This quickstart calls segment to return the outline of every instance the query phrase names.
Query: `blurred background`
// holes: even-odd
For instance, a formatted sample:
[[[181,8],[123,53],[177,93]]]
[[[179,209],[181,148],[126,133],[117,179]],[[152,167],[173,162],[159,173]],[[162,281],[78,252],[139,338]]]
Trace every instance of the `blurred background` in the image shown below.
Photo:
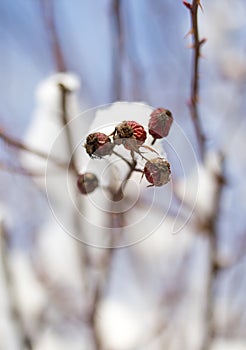
[[[149,350],[168,349],[209,350],[246,349],[246,286],[245,271],[246,233],[245,208],[246,188],[244,177],[246,166],[245,148],[246,28],[246,3],[242,0],[234,2],[227,0],[203,1],[198,18],[200,37],[208,40],[202,47],[199,74],[200,88],[198,106],[202,129],[206,136],[206,149],[204,159],[199,156],[199,149],[189,109],[192,68],[192,41],[189,32],[191,27],[189,10],[178,0],[102,0],[98,1],[60,0],[0,0],[0,220],[1,224],[0,315],[0,349],[9,350],[25,349],[60,350],[66,349]],[[171,187],[156,192],[147,231],[160,219],[160,224],[149,237],[125,249],[104,249],[80,242],[67,234],[51,213],[54,204],[68,225],[82,225],[74,220],[74,207],[64,198],[63,187],[66,173],[56,162],[70,163],[73,150],[89,131],[103,125],[105,105],[124,100],[125,113],[137,112],[144,126],[153,107],[166,107],[174,114],[175,124],[167,140],[160,143],[172,165],[173,182]],[[45,183],[46,157],[65,123],[78,116],[70,134],[65,131],[60,140],[61,151],[52,149],[55,176],[48,184],[48,204]],[[82,230],[88,243],[92,234],[99,232],[105,219],[103,211],[95,213],[88,198],[78,198],[84,214],[96,221],[94,229],[85,223]],[[124,218],[130,222],[145,215],[150,200],[148,195],[139,195],[138,204]],[[118,121],[123,105],[117,105],[105,110],[112,123]],[[82,171],[87,158],[84,154],[75,164]],[[173,193],[174,198],[167,210],[166,193]],[[110,230],[117,235],[118,222],[110,223]],[[174,222],[178,222],[179,234],[172,234]],[[145,192],[146,183],[142,183],[140,193]],[[99,192],[95,197],[104,206]],[[129,235],[130,228],[119,225]],[[141,102],[143,106],[136,109],[135,102]],[[118,241],[111,246],[121,246]]]

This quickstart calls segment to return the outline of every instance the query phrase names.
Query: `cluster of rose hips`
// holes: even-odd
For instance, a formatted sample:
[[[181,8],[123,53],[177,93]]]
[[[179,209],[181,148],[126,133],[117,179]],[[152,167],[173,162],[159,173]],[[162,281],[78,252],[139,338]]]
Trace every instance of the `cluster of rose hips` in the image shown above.
[[[139,154],[146,162],[143,170],[141,171],[151,185],[149,186],[161,186],[169,182],[171,173],[170,169],[170,165],[166,159],[158,157],[148,160],[144,156],[140,151],[141,147],[151,148],[144,145],[147,135],[144,127],[135,121],[124,121],[115,127],[115,130],[109,135],[99,132],[92,133],[87,136],[85,145],[84,146],[86,151],[91,158],[102,158],[116,153],[114,150],[116,146],[122,145],[131,152],[133,158],[135,153]],[[164,108],[158,108],[151,113],[148,125],[148,132],[153,137],[152,146],[157,139],[165,138],[168,134],[173,121],[172,113]],[[87,194],[93,192],[98,187],[99,183],[98,179],[94,173],[87,172],[78,176],[77,184],[79,189],[82,194]]]

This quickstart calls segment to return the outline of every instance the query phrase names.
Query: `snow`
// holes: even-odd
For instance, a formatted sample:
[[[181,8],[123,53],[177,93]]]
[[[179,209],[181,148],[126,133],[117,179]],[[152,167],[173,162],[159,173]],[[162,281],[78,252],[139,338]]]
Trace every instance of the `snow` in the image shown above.
[[[86,343],[86,339],[82,337],[77,334],[73,335],[73,337],[67,338],[65,336],[61,337],[61,334],[54,332],[51,327],[50,329],[46,329],[40,337],[38,342],[33,350],[72,350],[70,349],[77,350],[93,350],[93,349],[87,341]]]
[[[69,73],[60,73],[51,76],[40,83],[40,84],[37,88],[37,96],[36,107],[34,112],[32,121],[26,133],[24,140],[26,144],[38,150],[40,150],[49,154],[52,146],[56,139],[60,138],[59,146],[63,146],[58,150],[53,148],[52,156],[64,162],[69,162],[71,156],[66,148],[67,144],[66,133],[64,129],[62,133],[63,124],[61,117],[62,110],[61,107],[61,92],[58,84],[63,84],[70,92],[67,97],[68,120],[70,121],[77,116],[79,109],[76,92],[80,85],[79,79],[76,75]],[[47,160],[31,154],[24,153],[21,159],[23,164],[27,169],[40,171],[44,173]],[[81,120],[79,125],[71,130],[72,134],[83,134],[88,126]],[[54,167],[53,171],[56,173],[60,170],[60,168]],[[43,181],[39,181],[40,185],[44,183]],[[75,143],[72,147],[76,147]]]
[[[6,274],[1,260],[0,269],[0,311],[1,309],[0,318],[0,333],[1,345],[3,349],[18,350],[18,334],[16,329],[12,318],[10,312],[10,308],[11,302],[9,299],[8,291],[6,281]],[[4,242],[3,241],[2,233],[3,217],[0,209],[0,252],[2,258],[2,251]]]
[[[179,180],[176,187],[177,193],[181,199],[185,191],[185,201],[192,209],[195,204],[195,211],[199,214],[201,218],[206,219],[210,218],[213,214],[215,209],[215,197],[217,194],[218,184],[215,177],[217,175],[221,175],[221,171],[220,154],[212,152],[208,152],[205,160],[204,164],[198,164],[198,169],[194,169],[193,173],[190,176],[183,180]],[[194,186],[197,182],[199,186]]]
[[[135,348],[138,344],[143,334],[144,329],[143,326],[144,318],[141,312],[134,307],[134,306],[122,301],[112,300],[106,300],[99,306],[97,321],[98,319],[98,327],[100,332],[104,339],[104,343],[106,348],[114,350],[124,350],[131,349]]]
[[[46,302],[46,298],[44,289],[40,283],[38,282],[33,270],[33,268],[30,260],[25,252],[17,250],[12,250],[10,257],[10,265],[14,288],[15,288],[19,307],[20,311],[24,318],[28,319],[31,318],[36,318],[44,307]]]
[[[230,339],[225,339],[227,340],[221,339],[216,339],[212,347],[212,350],[245,350],[246,348],[246,341]]]

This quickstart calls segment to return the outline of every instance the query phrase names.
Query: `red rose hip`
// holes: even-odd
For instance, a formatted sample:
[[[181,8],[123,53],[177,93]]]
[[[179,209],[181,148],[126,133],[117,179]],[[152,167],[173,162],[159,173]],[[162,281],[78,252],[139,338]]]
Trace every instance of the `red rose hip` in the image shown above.
[[[127,150],[138,150],[139,147],[145,142],[147,135],[145,130],[143,126],[140,124],[134,121],[124,121],[118,125],[115,129],[114,140],[115,144],[123,144]]]
[[[153,137],[154,139],[152,143],[153,145],[155,141],[157,139],[159,139],[167,136],[171,127],[173,121],[173,117],[171,112],[169,110],[162,108],[158,108],[151,113],[149,122],[148,126],[149,132]]]
[[[162,158],[155,158],[146,162],[144,169],[144,174],[148,182],[150,182],[152,186],[162,186],[166,184],[170,181],[171,170],[170,169],[170,165],[168,161]]]

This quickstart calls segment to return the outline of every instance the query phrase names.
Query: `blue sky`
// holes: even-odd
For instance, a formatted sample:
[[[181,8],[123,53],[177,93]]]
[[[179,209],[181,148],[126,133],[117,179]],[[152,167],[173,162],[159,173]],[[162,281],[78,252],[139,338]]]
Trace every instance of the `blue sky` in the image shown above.
[[[138,69],[141,80],[138,84],[140,99],[144,99],[153,104],[173,103],[173,94],[179,83],[179,79],[183,79],[188,72],[188,66],[179,64],[188,60],[190,55],[185,56],[186,50],[183,32],[189,24],[189,19],[180,3],[168,1],[154,3],[148,0],[141,1],[125,1],[122,11],[125,53],[121,63],[124,91],[122,98],[132,100],[131,91],[134,78],[130,67],[131,61]],[[1,15],[0,28],[0,73],[1,77],[0,86],[2,97],[0,105],[1,111],[1,120],[10,127],[15,123],[15,130],[23,131],[30,120],[35,104],[35,89],[40,81],[55,71],[55,67],[50,46],[49,32],[45,27],[41,9],[41,2],[28,0],[5,1],[0,4]],[[60,0],[54,1],[55,21],[62,49],[68,69],[78,74],[82,81],[81,98],[85,98],[90,106],[112,102],[112,81],[113,77],[112,58],[114,50],[112,39],[114,35],[111,5],[111,1],[107,0],[96,1],[76,1]],[[167,78],[169,82],[160,87],[160,83]],[[175,72],[172,80],[169,76],[171,71]]]

